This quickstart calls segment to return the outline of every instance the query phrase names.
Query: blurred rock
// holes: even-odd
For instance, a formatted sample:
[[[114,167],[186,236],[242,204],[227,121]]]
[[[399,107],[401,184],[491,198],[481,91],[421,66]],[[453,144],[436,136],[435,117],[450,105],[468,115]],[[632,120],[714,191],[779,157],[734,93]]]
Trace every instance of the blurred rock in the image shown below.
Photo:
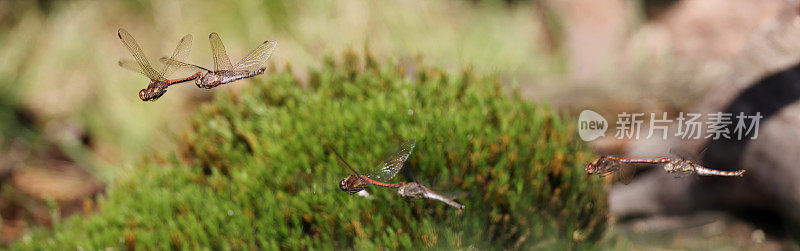
[[[572,76],[580,81],[584,80],[593,79],[604,72],[610,59],[619,52],[619,46],[623,40],[625,32],[630,26],[631,6],[624,1],[618,0],[604,1],[582,0],[562,0],[553,2],[564,14],[566,46]]]
[[[674,53],[681,57],[689,57],[707,62],[712,61],[726,60],[740,53],[755,32],[763,26],[765,22],[775,21],[776,14],[783,9],[792,7],[792,1],[778,0],[749,1],[745,0],[684,0],[677,3],[657,20],[651,23],[648,28],[663,30],[667,34]]]
[[[93,209],[95,196],[103,192],[104,186],[87,172],[72,162],[45,158],[44,160],[20,160],[12,163],[8,175],[3,177],[0,181],[3,185],[0,195],[0,215],[2,215],[2,232],[0,236],[0,243],[8,243],[17,239],[23,234],[29,225],[50,225],[54,221],[53,216],[60,217],[66,217],[76,213],[90,213]]]
[[[58,202],[65,202],[78,201],[86,196],[95,194],[102,190],[102,185],[88,173],[81,169],[73,163],[69,162],[51,160],[33,165],[29,165],[24,168],[20,168],[15,171],[11,179],[12,186],[17,190],[34,198],[42,200],[52,199]]]
[[[718,212],[698,212],[691,215],[665,215],[646,218],[620,227],[620,231],[626,233],[625,237],[627,241],[624,250],[689,250],[709,248],[713,250],[794,250],[798,247],[791,243],[783,242],[748,223]]]

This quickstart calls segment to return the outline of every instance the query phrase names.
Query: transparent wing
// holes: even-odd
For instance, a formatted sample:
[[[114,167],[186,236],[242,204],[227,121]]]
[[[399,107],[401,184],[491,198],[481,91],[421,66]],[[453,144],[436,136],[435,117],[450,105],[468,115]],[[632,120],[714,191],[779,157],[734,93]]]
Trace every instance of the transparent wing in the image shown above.
[[[659,166],[658,164],[640,163],[622,163],[617,170],[613,172],[613,181],[622,183],[626,185],[630,184],[636,174],[642,172],[647,171],[654,167]]]
[[[205,68],[200,66],[180,61],[170,58],[162,57],[160,60],[163,64],[181,68],[189,68],[197,70],[203,70],[207,71],[209,70]]]
[[[277,44],[277,42],[268,40],[264,42],[247,56],[242,59],[235,67],[234,70],[243,70],[254,71],[266,67],[266,62],[271,55]]]
[[[184,60],[188,57],[191,47],[192,41],[192,37],[190,34],[183,37],[180,41],[175,50],[170,58],[171,59],[176,61],[180,61]],[[174,70],[178,68],[176,65],[168,64],[164,64],[164,68],[161,72],[161,76],[165,78],[169,76]]]
[[[630,184],[630,183],[635,175],[636,171],[632,168],[622,168],[613,173],[613,181],[622,183],[626,185]]]
[[[400,150],[391,155],[380,165],[372,172],[366,176],[376,181],[386,182],[394,177],[400,170],[403,166],[406,160],[408,159],[412,152],[416,142],[415,139],[410,139],[405,142],[401,145]]]
[[[212,32],[209,36],[211,46],[214,60],[214,67],[215,71],[218,70],[231,70],[233,67],[230,61],[229,57],[226,52],[226,50],[219,36],[216,32]]]
[[[118,36],[123,43],[131,53],[138,64],[141,70],[140,72],[152,80],[158,80],[164,78],[155,70],[154,70],[144,54],[138,44],[135,40],[127,31],[123,29],[118,29]]]
[[[124,68],[132,71],[137,72],[143,75],[146,75],[138,63],[134,61],[127,59],[123,59],[118,62],[118,65]]]

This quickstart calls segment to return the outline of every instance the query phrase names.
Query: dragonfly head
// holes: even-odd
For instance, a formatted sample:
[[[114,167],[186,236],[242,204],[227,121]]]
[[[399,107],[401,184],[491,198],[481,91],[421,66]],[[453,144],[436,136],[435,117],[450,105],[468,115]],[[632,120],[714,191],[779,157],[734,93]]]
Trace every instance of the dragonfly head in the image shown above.
[[[139,93],[139,98],[143,101],[154,101],[156,100],[165,94],[166,90],[166,88],[158,87],[154,87],[156,88],[151,88],[141,89]]]
[[[585,165],[584,170],[588,176],[594,174],[594,168],[595,164],[594,162],[590,162]]]

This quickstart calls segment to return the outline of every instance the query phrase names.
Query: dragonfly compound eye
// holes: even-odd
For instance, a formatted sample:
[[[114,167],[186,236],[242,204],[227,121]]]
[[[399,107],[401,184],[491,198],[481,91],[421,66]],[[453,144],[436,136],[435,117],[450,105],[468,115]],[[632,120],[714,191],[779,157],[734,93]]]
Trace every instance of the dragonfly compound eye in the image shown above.
[[[339,188],[343,191],[348,191],[346,184],[346,179],[342,179],[339,184]]]
[[[584,170],[585,171],[587,175],[589,175],[593,174],[593,172],[592,163],[589,163],[585,165]]]
[[[141,89],[143,90],[140,90],[139,94],[139,98],[144,101],[148,100],[147,93],[146,89]]]

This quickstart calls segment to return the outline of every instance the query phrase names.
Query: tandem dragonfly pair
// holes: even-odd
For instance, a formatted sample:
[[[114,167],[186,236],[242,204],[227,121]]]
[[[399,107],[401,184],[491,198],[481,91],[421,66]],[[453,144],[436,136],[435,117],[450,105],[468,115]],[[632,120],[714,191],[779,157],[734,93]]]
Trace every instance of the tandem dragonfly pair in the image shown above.
[[[120,29],[117,35],[134,57],[135,61],[122,59],[118,62],[120,66],[145,75],[151,80],[147,88],[140,90],[139,97],[142,101],[155,101],[166,93],[168,86],[194,80],[196,85],[200,88],[210,89],[220,85],[230,83],[241,79],[253,77],[264,73],[266,69],[266,63],[276,46],[277,42],[269,40],[263,42],[254,50],[235,65],[232,65],[220,38],[216,32],[209,35],[214,61],[214,69],[212,70],[196,65],[183,62],[188,55],[191,48],[192,36],[188,34],[182,38],[171,57],[163,57],[159,59],[164,65],[161,71],[156,71],[152,66],[135,40],[126,30]],[[189,68],[199,71],[189,77],[178,79],[166,79],[176,68]]]
[[[404,142],[398,151],[388,156],[385,161],[380,164],[373,170],[369,173],[363,174],[358,173],[333,147],[329,147],[336,155],[343,164],[350,169],[353,173],[339,182],[339,188],[343,191],[354,193],[358,193],[364,190],[370,185],[380,187],[393,188],[397,189],[398,195],[404,198],[419,199],[438,200],[459,210],[463,210],[465,206],[448,197],[436,192],[417,182],[406,182],[388,183],[403,167],[406,161],[411,155],[416,143],[416,139],[411,139]]]
[[[727,171],[711,169],[699,164],[684,158],[659,158],[655,159],[637,158],[627,158],[611,156],[602,156],[585,165],[584,170],[588,175],[597,174],[604,177],[613,174],[613,180],[618,181],[626,185],[630,183],[637,169],[651,165],[660,165],[668,173],[675,173],[680,175],[675,178],[694,174],[700,176],[714,176],[743,177],[746,170]]]

